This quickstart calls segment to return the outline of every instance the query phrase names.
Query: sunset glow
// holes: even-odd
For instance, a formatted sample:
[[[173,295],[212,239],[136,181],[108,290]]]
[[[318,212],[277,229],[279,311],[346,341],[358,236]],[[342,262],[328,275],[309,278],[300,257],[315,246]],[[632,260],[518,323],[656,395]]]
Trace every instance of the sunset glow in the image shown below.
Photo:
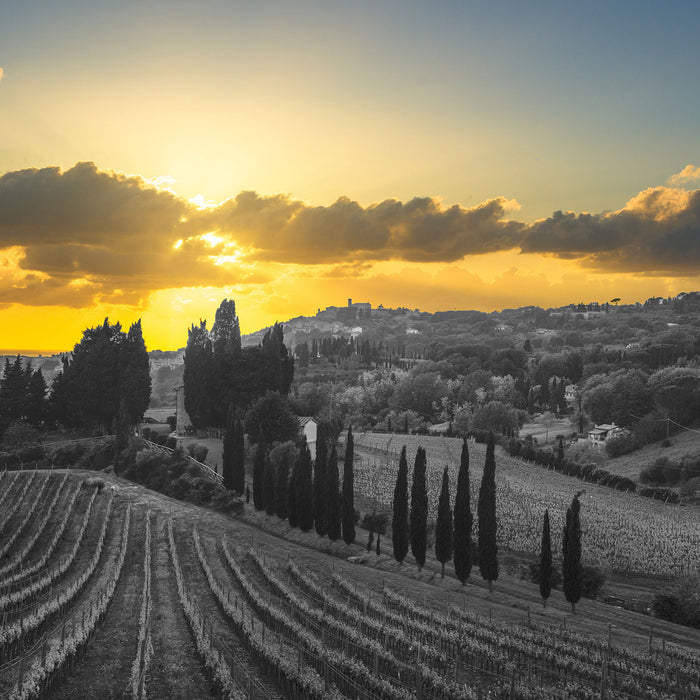
[[[126,325],[141,317],[148,349],[184,347],[190,323],[212,318],[221,298],[235,298],[243,333],[352,299],[390,307],[493,310],[528,305],[548,307],[620,297],[623,304],[700,288],[700,146],[696,129],[700,102],[690,69],[698,56],[696,7],[636,7],[634,18],[605,3],[565,8],[557,2],[534,11],[518,3],[447,3],[432,9],[423,3],[268,4],[263,8],[229,3],[119,3],[96,2],[88,14],[76,2],[24,4],[0,10],[0,23],[6,28],[0,71],[0,226],[0,349],[70,350],[84,329],[109,317]]]

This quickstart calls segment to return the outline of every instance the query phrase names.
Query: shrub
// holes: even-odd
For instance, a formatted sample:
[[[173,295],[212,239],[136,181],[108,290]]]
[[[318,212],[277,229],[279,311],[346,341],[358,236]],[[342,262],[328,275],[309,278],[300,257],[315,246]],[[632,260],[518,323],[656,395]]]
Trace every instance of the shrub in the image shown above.
[[[105,486],[105,482],[103,479],[91,477],[83,480],[80,487],[88,489],[96,488],[99,493]]]
[[[665,448],[670,447],[671,445],[671,443],[669,439],[665,438],[661,443],[661,446]]]
[[[187,448],[189,455],[195,459],[200,462],[204,462],[208,453],[208,447],[204,444],[194,442],[196,443],[190,443]]]
[[[624,433],[616,437],[613,437],[606,441],[605,449],[608,456],[612,458],[633,452],[641,448],[642,444],[637,438],[637,437],[630,433]]]
[[[616,489],[622,491],[632,492],[636,491],[636,483],[627,477],[622,477],[616,486]]]
[[[643,468],[640,473],[640,482],[643,484],[659,485],[664,483],[665,479],[663,471],[663,467],[668,464],[668,457],[663,457],[656,460],[653,465]]]
[[[86,450],[87,446],[85,443],[75,443],[71,444],[63,445],[53,452],[51,457],[54,465],[63,468],[75,466]]]
[[[583,565],[582,567],[581,586],[582,596],[591,599],[595,599],[598,595],[605,582],[605,576],[601,570],[593,566]]]
[[[655,616],[675,623],[693,627],[700,629],[700,576],[690,576],[679,580],[667,591],[659,592],[652,601],[652,610]]]
[[[521,580],[529,581],[539,586],[541,573],[540,568],[540,561],[538,559],[532,561],[523,567],[520,574]],[[561,586],[563,578],[561,566],[552,564],[552,588],[557,589]]]
[[[175,415],[171,415],[166,418],[166,421],[169,425],[171,432],[175,431],[177,419]]]

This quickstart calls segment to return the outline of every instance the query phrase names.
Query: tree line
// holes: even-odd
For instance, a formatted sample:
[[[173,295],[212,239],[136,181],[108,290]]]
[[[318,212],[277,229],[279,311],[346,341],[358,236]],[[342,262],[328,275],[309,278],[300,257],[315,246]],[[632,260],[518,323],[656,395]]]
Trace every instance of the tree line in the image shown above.
[[[217,310],[211,331],[207,330],[206,320],[193,325],[188,330],[188,339],[184,359],[184,377],[185,408],[194,428],[214,427],[225,428],[227,419],[228,408],[231,404],[238,413],[243,412],[257,398],[269,391],[278,392],[285,397],[289,392],[294,374],[294,359],[283,342],[283,326],[277,322],[265,334],[260,345],[242,348],[240,329],[234,300],[224,299]]]
[[[306,438],[302,437],[299,447],[290,441],[270,447],[261,431],[257,441],[253,465],[252,494],[255,509],[288,521],[290,526],[308,532],[314,529],[321,538],[327,536],[332,542],[341,539],[347,544],[354,543],[357,516],[354,505],[354,441],[351,426],[346,436],[343,468],[342,489],[340,480],[337,448],[334,440],[329,440],[325,429],[320,428],[316,443],[316,454],[313,460]],[[226,481],[226,462],[223,475]]]
[[[354,543],[357,514],[354,509],[353,471],[354,447],[352,428],[348,428],[345,444],[342,488],[340,488],[337,448],[334,439],[329,446],[325,431],[319,431],[314,461],[304,438],[298,449],[291,441],[270,448],[261,436],[257,442],[253,468],[253,502],[255,509],[288,521],[291,526],[305,532],[315,529],[318,535],[334,541],[342,538],[348,545]],[[487,441],[486,456],[477,505],[478,539],[473,543],[473,515],[471,505],[468,441],[463,438],[454,507],[451,500],[448,467],[443,472],[435,529],[435,555],[444,578],[446,564],[453,559],[456,577],[465,585],[475,564],[491,590],[499,575],[497,539],[495,438],[492,432]],[[428,515],[428,498],[426,482],[426,451],[420,446],[415,455],[409,501],[407,454],[405,445],[401,451],[392,504],[392,546],[394,559],[401,564],[410,550],[420,571],[425,564],[427,551]],[[577,493],[568,509],[563,534],[563,591],[574,612],[582,593],[580,501]],[[549,512],[544,513],[538,580],[544,606],[551,593],[553,577]],[[241,492],[244,478],[243,456],[236,466]],[[240,422],[232,421],[231,431],[242,437]]]
[[[140,421],[149,404],[151,387],[148,355],[143,338],[140,320],[130,326],[128,332],[123,331],[120,323],[111,324],[107,317],[102,324],[85,330],[81,339],[70,354],[63,356],[61,369],[55,378],[48,398],[46,382],[40,369],[33,370],[30,362],[23,366],[19,356],[12,362],[6,360],[0,387],[0,431],[6,434],[12,424],[43,428],[52,423],[70,429],[105,433],[114,432],[123,437]]]

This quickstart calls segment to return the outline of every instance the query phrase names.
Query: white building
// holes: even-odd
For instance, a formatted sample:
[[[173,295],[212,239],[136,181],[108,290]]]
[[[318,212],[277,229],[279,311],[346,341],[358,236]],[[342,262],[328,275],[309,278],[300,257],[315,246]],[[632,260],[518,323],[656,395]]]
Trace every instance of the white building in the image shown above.
[[[614,424],[604,424],[596,425],[593,429],[589,430],[587,434],[589,442],[594,446],[599,448],[604,446],[607,440],[617,436],[621,433],[621,429],[613,423]]]

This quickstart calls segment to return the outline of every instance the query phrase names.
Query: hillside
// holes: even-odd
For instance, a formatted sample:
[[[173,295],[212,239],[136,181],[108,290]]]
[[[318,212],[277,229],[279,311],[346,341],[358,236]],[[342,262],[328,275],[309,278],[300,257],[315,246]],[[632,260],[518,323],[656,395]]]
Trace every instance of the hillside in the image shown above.
[[[536,587],[503,574],[489,595],[475,571],[466,586],[433,575],[417,581],[410,567],[382,571],[388,557],[364,556],[361,546],[329,545],[337,556],[330,556],[308,545],[319,538],[297,532],[292,542],[238,520],[169,499],[108,474],[74,471],[5,472],[1,477],[0,564],[0,600],[6,620],[1,637],[0,695],[12,698],[19,678],[27,698],[50,680],[49,698],[116,697],[144,685],[151,697],[186,698],[229,697],[279,698],[380,697],[470,698],[477,697],[555,697],[567,686],[598,692],[605,653],[611,651],[606,683],[611,697],[661,698],[700,693],[699,632],[593,602],[582,600],[575,618],[560,593],[554,593],[546,610],[541,608]],[[278,519],[257,514],[249,516],[274,527]]]

